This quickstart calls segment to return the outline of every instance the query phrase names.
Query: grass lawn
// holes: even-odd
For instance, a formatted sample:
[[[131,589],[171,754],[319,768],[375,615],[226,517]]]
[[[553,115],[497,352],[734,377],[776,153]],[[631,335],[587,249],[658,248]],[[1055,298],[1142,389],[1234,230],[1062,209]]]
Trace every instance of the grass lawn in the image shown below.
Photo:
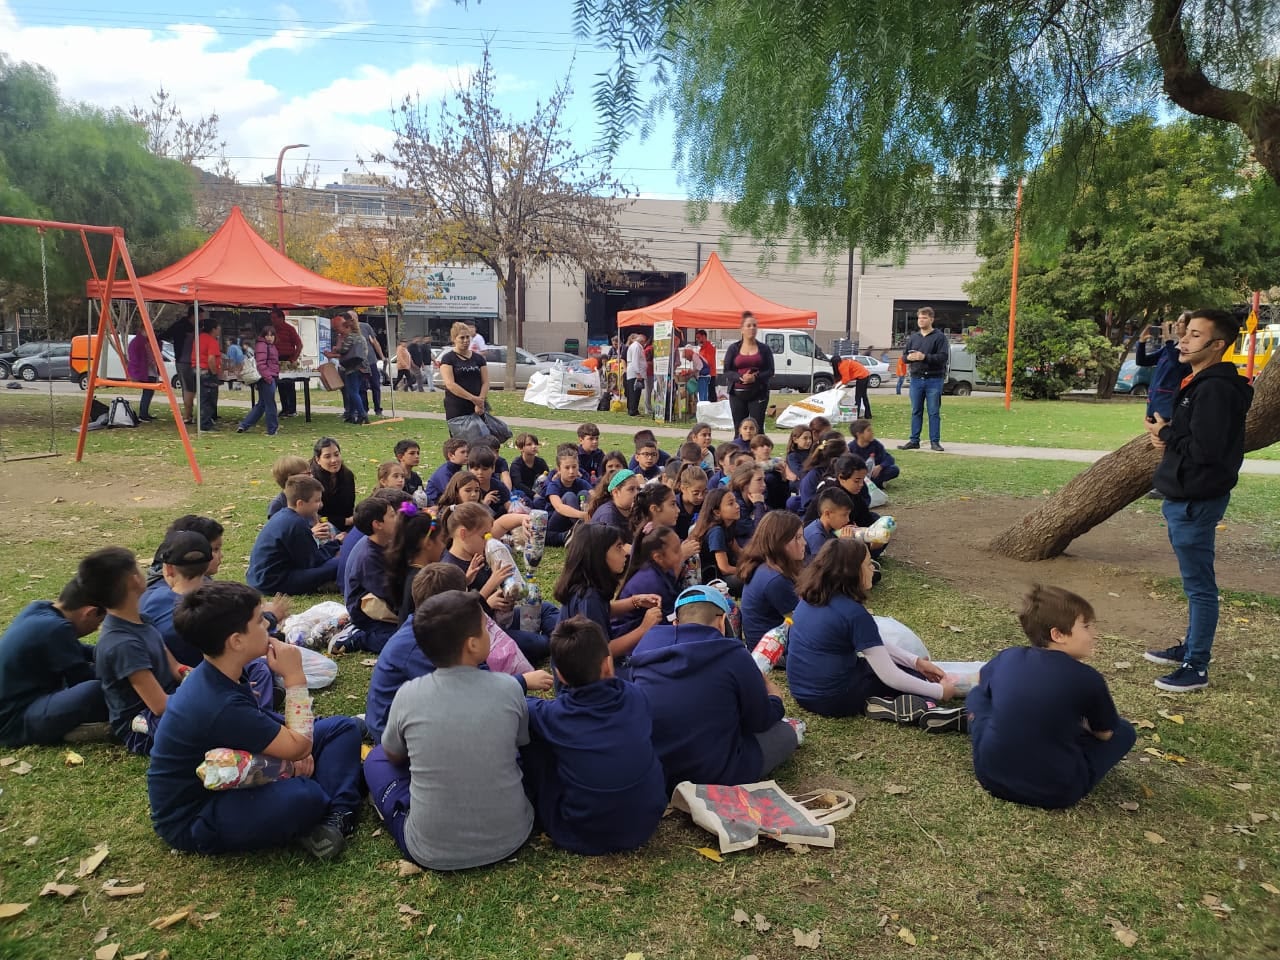
[[[837,848],[797,855],[770,843],[714,863],[695,852],[712,840],[676,813],[637,854],[594,859],[566,855],[537,837],[509,863],[464,873],[397,877],[395,848],[368,810],[354,841],[340,862],[320,866],[294,851],[210,859],[174,854],[151,832],[145,790],[146,761],[104,744],[80,748],[84,765],[66,766],[63,749],[25,748],[2,753],[32,766],[26,776],[0,765],[0,903],[30,903],[24,913],[0,923],[0,957],[90,958],[101,943],[122,945],[120,955],[169,950],[172,957],[309,958],[653,958],[1049,957],[1274,957],[1280,935],[1280,826],[1280,753],[1276,730],[1280,601],[1271,596],[1228,596],[1212,692],[1176,698],[1156,693],[1133,639],[1107,634],[1096,659],[1124,716],[1147,722],[1134,753],[1074,810],[1047,814],[994,800],[974,782],[964,737],[934,736],[870,721],[812,718],[806,743],[776,778],[792,792],[823,786],[850,790],[860,799],[855,815],[837,826]],[[116,542],[149,557],[169,520],[185,512],[206,512],[226,524],[223,578],[240,575],[274,489],[268,466],[282,452],[305,454],[324,431],[338,436],[363,493],[397,438],[415,435],[435,465],[445,425],[421,421],[358,430],[326,413],[309,427],[291,419],[277,438],[219,433],[198,442],[205,483],[195,487],[167,424],[91,435],[86,459],[0,464],[0,625],[32,599],[55,595],[84,552]],[[1010,612],[891,560],[873,609],[911,624],[940,659],[982,658],[1019,638]],[[1075,464],[916,456],[894,488],[895,503],[946,505],[961,497],[1036,495],[1057,488],[1081,468]],[[48,440],[44,403],[0,399],[0,434],[6,450],[38,448]],[[315,698],[322,715],[362,711],[370,669],[348,656],[335,685]],[[1280,515],[1280,478],[1245,477],[1231,514],[1263,524]],[[1068,403],[1021,405],[1041,418],[1008,443],[1026,443],[1056,416],[1113,409]],[[947,401],[949,438],[972,410],[992,428],[1004,411],[994,401]],[[99,843],[109,844],[109,858],[91,877],[73,880],[77,864]],[[148,922],[190,905],[205,919],[155,931]],[[147,885],[142,895],[111,900],[100,891],[106,878]],[[37,894],[62,871],[81,889],[67,899]],[[1112,436],[1096,425],[1062,445],[1104,448]],[[537,577],[548,593],[562,555],[550,549]],[[891,397],[876,410],[890,436],[903,407]],[[1175,584],[1152,582],[1178,618],[1184,608]],[[769,921],[763,932],[731,922],[737,908]],[[796,948],[792,930],[821,932],[818,949]],[[539,431],[545,446],[570,437],[576,416],[560,430]],[[1123,947],[1113,932],[1117,923],[1137,933],[1133,947]],[[59,401],[59,420],[71,422],[74,402]],[[75,438],[60,427],[59,446],[70,452]]]

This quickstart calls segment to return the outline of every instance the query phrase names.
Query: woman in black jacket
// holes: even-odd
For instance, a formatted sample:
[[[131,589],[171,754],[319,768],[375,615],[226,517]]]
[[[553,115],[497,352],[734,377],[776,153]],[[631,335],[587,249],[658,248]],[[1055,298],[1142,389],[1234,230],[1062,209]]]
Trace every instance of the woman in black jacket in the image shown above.
[[[774,358],[768,346],[757,340],[757,322],[749,311],[742,313],[741,338],[727,348],[723,365],[728,389],[735,434],[743,420],[750,417],[763,429],[769,398],[769,382],[774,373]]]

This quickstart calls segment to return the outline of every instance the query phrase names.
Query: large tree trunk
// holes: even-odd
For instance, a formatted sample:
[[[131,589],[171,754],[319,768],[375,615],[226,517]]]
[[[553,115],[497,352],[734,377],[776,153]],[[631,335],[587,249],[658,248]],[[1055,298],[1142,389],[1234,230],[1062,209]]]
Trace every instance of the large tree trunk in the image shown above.
[[[1148,491],[1160,455],[1151,448],[1145,434],[1104,457],[1075,477],[1060,491],[993,540],[989,546],[996,552],[1019,560],[1030,561],[1048,559],[1064,552],[1071,542],[1124,508]],[[1254,399],[1246,422],[1246,451],[1258,450],[1280,441],[1280,367],[1279,363],[1269,365],[1256,379]]]
[[[518,275],[513,272],[511,280],[503,285],[506,331],[506,363],[504,373],[504,388],[509,394],[516,389],[516,371],[517,349],[519,338],[519,318],[518,314],[519,304],[517,293],[518,285],[515,279]]]

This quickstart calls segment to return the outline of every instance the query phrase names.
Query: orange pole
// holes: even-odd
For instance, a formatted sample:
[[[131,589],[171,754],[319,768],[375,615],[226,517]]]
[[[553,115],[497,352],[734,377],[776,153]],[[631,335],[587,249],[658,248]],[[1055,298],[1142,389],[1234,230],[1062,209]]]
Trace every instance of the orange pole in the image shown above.
[[[1252,312],[1253,328],[1250,332],[1245,375],[1251,383],[1255,375],[1255,368],[1257,337],[1257,323],[1260,306],[1260,291],[1254,290],[1252,301]]]
[[[1012,258],[1011,290],[1006,363],[1006,380],[1004,404],[1006,410],[1011,410],[1012,383],[1014,363],[1014,348],[1016,325],[1017,286],[1020,249],[1020,225],[1022,194],[1022,184],[1020,178],[1017,187]]]

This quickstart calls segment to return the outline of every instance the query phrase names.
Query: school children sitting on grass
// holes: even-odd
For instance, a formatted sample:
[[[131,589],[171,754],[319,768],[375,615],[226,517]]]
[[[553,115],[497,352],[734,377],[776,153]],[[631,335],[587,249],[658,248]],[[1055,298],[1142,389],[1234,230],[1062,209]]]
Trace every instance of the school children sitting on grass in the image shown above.
[[[571,532],[578,523],[587,517],[587,505],[593,488],[581,475],[577,447],[572,444],[562,444],[556,450],[556,471],[549,480],[545,492],[545,502],[535,500],[534,507],[548,510],[549,514],[546,538],[547,546],[564,546]]]
[[[580,474],[593,488],[604,476],[604,451],[600,449],[600,432],[596,423],[584,422],[578,426],[576,433],[579,440],[578,451]]]
[[[291,477],[284,488],[287,506],[270,519],[258,534],[253,546],[246,575],[246,583],[265,594],[284,593],[290,595],[315,593],[323,586],[335,582],[337,570],[337,545],[332,539],[332,525],[319,519],[324,492],[319,481],[307,473]]]
[[[521,751],[524,786],[536,810],[536,823],[558,848],[585,855],[600,855],[637,849],[645,844],[657,830],[668,801],[662,766],[653,745],[653,720],[648,700],[638,688],[616,677],[607,637],[601,626],[580,615],[558,623],[550,642],[551,657],[562,686],[555,699],[527,698],[529,742]]]
[[[144,755],[150,754],[154,733],[185,670],[167,649],[158,630],[143,617],[138,607],[146,584],[135,555],[125,548],[109,547],[91,553],[81,561],[76,575],[90,601],[108,611],[99,632],[95,667],[107,705],[112,733],[131,752]]]
[[[271,519],[278,511],[288,505],[284,489],[289,478],[296,475],[309,473],[309,463],[304,459],[295,455],[285,455],[276,460],[272,468],[272,477],[281,490],[267,505],[267,520]]]
[[[979,783],[994,796],[1017,803],[1049,809],[1068,808],[1083,799],[1137,742],[1134,726],[1119,716],[1103,676],[1084,662],[1094,654],[1098,634],[1095,611],[1083,597],[1057,587],[1036,585],[1026,594],[1018,620],[1031,645],[1004,649],[981,668],[979,683],[966,698],[975,775]]]
[[[453,476],[465,467],[469,453],[469,443],[461,438],[450,438],[443,443],[444,462],[429,477],[425,486],[425,493],[428,504],[434,505],[440,499]]]
[[[875,436],[874,427],[869,419],[857,419],[850,424],[850,434],[854,442],[849,446],[849,452],[858,455],[868,464],[869,478],[882,488],[900,475],[900,468],[893,457]]]
[[[420,463],[421,455],[420,446],[416,440],[406,438],[397,442],[393,449],[393,455],[403,468],[405,475],[404,491],[411,496],[423,487],[423,480],[416,470]]]
[[[108,713],[102,687],[95,673],[96,646],[83,643],[80,639],[97,631],[107,612],[102,605],[90,599],[78,577],[71,578],[54,601],[33,601],[17,614],[0,637],[0,745],[15,747],[36,744],[56,744],[65,737],[102,739],[106,737],[105,723]]]
[[[415,611],[414,634],[422,653],[437,669],[403,684],[394,696],[381,741],[365,758],[364,773],[371,800],[385,827],[405,857],[428,869],[451,871],[490,864],[510,857],[527,841],[533,829],[534,813],[523,787],[518,750],[529,742],[528,709],[523,691],[512,678],[477,669],[489,653],[489,639],[479,594],[454,590],[427,598]]]
[[[538,455],[540,444],[537,436],[531,433],[521,433],[514,438],[514,445],[520,453],[511,463],[512,492],[517,493],[529,503],[533,503],[538,496],[537,489],[539,479],[545,475],[549,477],[550,469],[545,460]]]
[[[368,498],[355,507],[355,527],[364,535],[349,557],[342,586],[344,599],[354,629],[334,637],[330,644],[329,653],[365,651],[379,652],[398,625],[397,614],[400,598],[392,594],[386,570],[384,550],[392,541],[400,515],[399,505],[409,501],[402,491],[384,491],[397,496],[380,495]]]
[[[175,849],[201,854],[242,853],[296,843],[317,859],[338,857],[356,826],[360,801],[360,724],[350,716],[314,719],[299,648],[269,638],[260,594],[247,585],[227,582],[207,584],[182,598],[173,619],[185,642],[202,651],[204,658],[169,700],[153,743],[147,781],[153,825],[158,836]],[[215,747],[238,749],[294,763],[294,776],[252,788],[217,791],[207,790],[195,770]],[[262,707],[242,679],[246,666],[262,657],[285,688],[284,720]]]

